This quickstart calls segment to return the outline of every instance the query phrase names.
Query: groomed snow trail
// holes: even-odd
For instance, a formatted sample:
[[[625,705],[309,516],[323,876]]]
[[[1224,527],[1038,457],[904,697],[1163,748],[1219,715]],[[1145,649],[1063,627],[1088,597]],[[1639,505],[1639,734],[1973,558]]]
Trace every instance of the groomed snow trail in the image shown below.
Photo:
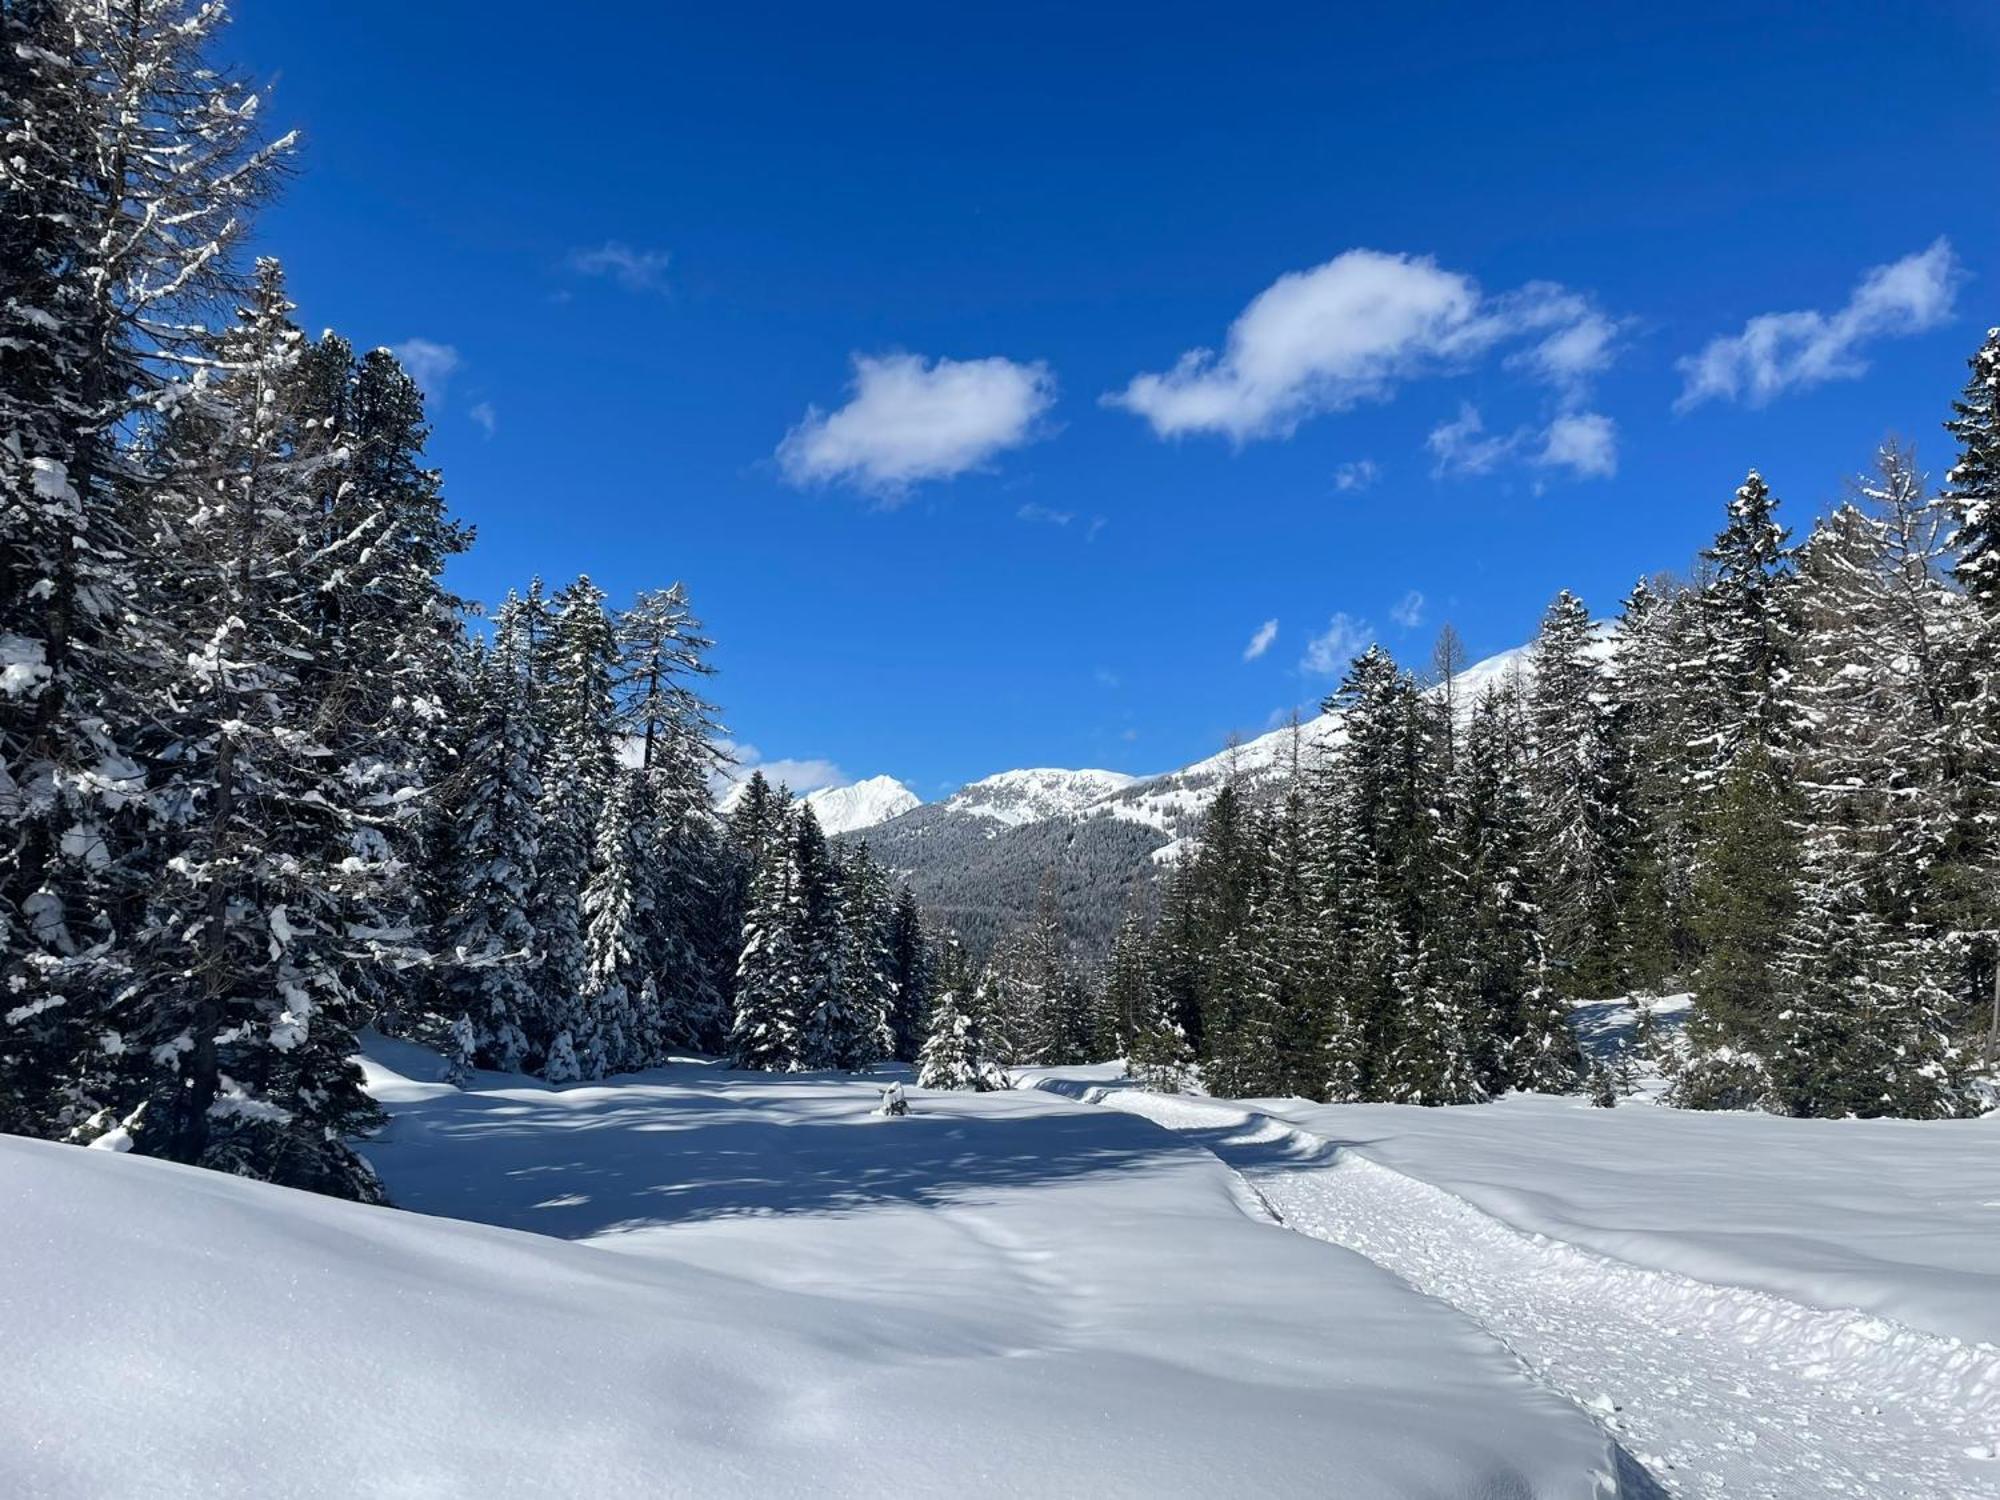
[[[1811,1308],[1773,1296],[1631,1265],[1512,1228],[1452,1194],[1266,1115],[1206,1100],[1094,1088],[1083,1096],[1147,1118],[1199,1141],[1234,1170],[1286,1228],[1364,1254],[1419,1290],[1462,1310],[1510,1348],[1541,1383],[1586,1407],[1675,1496],[1796,1500],[1819,1496],[1953,1500],[2000,1497],[2000,1348],[1939,1337],[1861,1313]],[[1059,1093],[1080,1091],[1049,1079]]]

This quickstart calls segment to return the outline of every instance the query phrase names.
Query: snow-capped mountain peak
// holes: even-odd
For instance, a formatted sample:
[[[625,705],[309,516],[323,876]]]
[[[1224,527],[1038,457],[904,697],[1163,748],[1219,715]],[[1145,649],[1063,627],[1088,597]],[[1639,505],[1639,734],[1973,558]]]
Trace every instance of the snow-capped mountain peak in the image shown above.
[[[1017,826],[1075,814],[1134,783],[1137,778],[1122,773],[1095,769],[1036,768],[1002,772],[972,783],[952,795],[944,804],[953,810],[1006,825]]]
[[[843,786],[818,789],[806,795],[803,800],[813,811],[824,832],[829,836],[860,831],[880,824],[920,806],[922,800],[901,782],[887,775],[879,775]]]

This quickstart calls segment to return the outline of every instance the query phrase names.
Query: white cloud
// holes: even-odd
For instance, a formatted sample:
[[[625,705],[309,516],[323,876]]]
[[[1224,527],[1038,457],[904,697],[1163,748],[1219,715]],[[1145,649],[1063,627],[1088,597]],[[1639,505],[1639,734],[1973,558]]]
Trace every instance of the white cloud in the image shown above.
[[[1610,325],[1584,296],[1552,283],[1535,283],[1499,296],[1486,296],[1471,277],[1441,268],[1433,259],[1355,248],[1309,270],[1285,274],[1254,299],[1229,327],[1225,350],[1191,349],[1167,372],[1140,375],[1104,401],[1145,417],[1161,438],[1208,431],[1237,440],[1289,435],[1301,421],[1317,413],[1347,409],[1364,400],[1388,398],[1401,381],[1464,366],[1502,343],[1538,334],[1544,337],[1525,365],[1531,374],[1572,386],[1609,357]]]
[[[1687,383],[1675,406],[1682,411],[1710,399],[1742,400],[1759,407],[1788,390],[1862,375],[1868,367],[1860,346],[1874,339],[1912,335],[1942,324],[1951,316],[1956,292],[1965,277],[1948,241],[1941,237],[1927,249],[1866,272],[1843,307],[1829,314],[1814,310],[1763,314],[1750,319],[1739,334],[1715,337],[1699,353],[1678,362]]]
[[[1537,467],[1564,469],[1577,478],[1610,478],[1617,468],[1616,426],[1612,419],[1596,412],[1562,412],[1539,432],[1525,426],[1505,433],[1488,433],[1479,409],[1470,403],[1461,403],[1458,416],[1433,428],[1425,441],[1434,458],[1432,474],[1439,478],[1466,478],[1490,474],[1506,462],[1518,459]]]
[[[774,788],[782,784],[798,797],[819,789],[849,785],[852,780],[836,763],[824,758],[783,758],[767,759],[755,745],[719,738],[713,743],[729,762],[718,769],[712,779],[711,792],[719,798],[734,783],[747,780],[753,771],[760,771]]]
[[[1054,402],[1055,381],[1044,363],[1022,364],[1000,357],[961,361],[897,354],[876,357],[856,355],[852,399],[831,414],[812,406],[778,446],[777,457],[788,480],[799,485],[845,480],[891,501],[916,481],[950,478],[980,466],[1004,450],[1033,441],[1037,422]]]
[[[1434,456],[1433,474],[1437,477],[1467,477],[1489,473],[1514,453],[1521,439],[1521,433],[1487,434],[1479,409],[1468,402],[1461,402],[1458,417],[1434,427],[1427,437],[1426,445]]]
[[[479,426],[486,437],[490,439],[497,431],[497,413],[492,403],[487,401],[481,401],[470,407],[468,414],[472,421]]]
[[[389,348],[426,396],[435,399],[442,396],[450,378],[463,364],[459,351],[453,346],[420,337],[413,337]]]
[[[1370,457],[1341,464],[1334,473],[1334,484],[1336,489],[1343,492],[1360,492],[1373,486],[1380,476],[1380,466]]]
[[[1075,518],[1075,512],[1060,511],[1033,502],[1021,505],[1016,513],[1017,519],[1032,522],[1040,522],[1066,528]]]
[[[662,250],[636,249],[618,240],[609,240],[599,247],[574,249],[566,259],[571,271],[587,276],[611,278],[629,292],[665,291],[665,278],[671,259],[669,252]]]
[[[1618,324],[1580,299],[1574,305],[1574,318],[1533,345],[1508,357],[1509,367],[1524,370],[1572,398],[1582,400],[1591,379],[1609,367],[1615,356]]]
[[[1420,591],[1410,590],[1390,611],[1391,620],[1403,629],[1413,629],[1421,624],[1427,597]]]
[[[1609,478],[1616,474],[1617,462],[1616,424],[1607,416],[1592,411],[1559,415],[1544,432],[1542,446],[1533,461],[1540,466],[1565,468],[1579,478]]]
[[[1332,677],[1344,674],[1353,659],[1373,643],[1374,631],[1366,621],[1353,618],[1343,612],[1334,614],[1325,633],[1310,639],[1300,665],[1301,670],[1309,674]]]
[[[1279,631],[1279,621],[1275,618],[1266,621],[1259,627],[1243,651],[1242,659],[1246,662],[1253,661],[1263,656],[1275,641]]]

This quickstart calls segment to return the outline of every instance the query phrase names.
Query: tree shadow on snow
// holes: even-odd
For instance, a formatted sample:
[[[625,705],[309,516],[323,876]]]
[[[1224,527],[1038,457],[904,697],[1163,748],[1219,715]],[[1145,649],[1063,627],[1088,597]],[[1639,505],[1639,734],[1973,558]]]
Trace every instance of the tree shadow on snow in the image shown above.
[[[746,1215],[845,1214],[895,1202],[919,1204],[976,1199],[982,1192],[1144,1169],[1187,1154],[1189,1146],[1144,1120],[1107,1110],[1076,1113],[1014,1107],[1004,1094],[972,1114],[950,1096],[918,1095],[904,1119],[877,1118],[873,1091],[842,1083],[784,1080],[775,1099],[771,1085],[675,1080],[667,1098],[644,1087],[562,1092],[454,1093],[400,1107],[388,1132],[366,1146],[398,1207],[571,1239],[618,1230]]]

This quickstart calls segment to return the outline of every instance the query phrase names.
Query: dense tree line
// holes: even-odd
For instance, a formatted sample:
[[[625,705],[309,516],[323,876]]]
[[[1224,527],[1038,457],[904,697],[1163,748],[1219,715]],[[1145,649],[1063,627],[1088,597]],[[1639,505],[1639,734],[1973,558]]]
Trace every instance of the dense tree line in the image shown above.
[[[737,1067],[783,1071],[862,1068],[886,1058],[915,1062],[923,1039],[933,962],[932,942],[909,888],[894,889],[864,842],[836,848],[825,837],[812,810],[753,773],[729,815],[728,835],[746,876],[733,1020],[727,1035],[728,1058]]]
[[[1448,635],[1425,682],[1373,647],[1357,659],[1326,707],[1345,716],[1345,738],[1319,766],[1296,766],[1276,802],[1254,807],[1226,786],[1208,809],[1196,851],[1177,870],[1151,935],[1122,937],[1108,980],[1136,1066],[1173,1081],[1196,1054],[1214,1092],[1428,1103],[1470,1102],[1509,1088],[1574,1089],[1581,1064],[1564,1012],[1572,999],[1690,989],[1696,999],[1685,1045],[1672,1059],[1675,1101],[1693,1107],[1758,1107],[1796,1115],[1948,1117],[1975,1107],[1967,1080],[1988,1024],[2000,923],[2000,330],[1989,334],[1948,424],[1959,457],[1935,494],[1904,447],[1885,445],[1872,475],[1794,547],[1765,480],[1751,473],[1692,579],[1641,581],[1606,624],[1566,591],[1550,605],[1524,670],[1467,704],[1457,687],[1460,652]]]
[[[758,1066],[848,1066],[917,1051],[926,935],[864,850],[835,859],[804,816],[777,807],[726,828],[711,808],[715,723],[701,692],[709,644],[678,585],[613,610],[590,580],[510,596],[479,629],[442,574],[472,538],[446,511],[419,390],[393,356],[299,330],[277,261],[238,255],[256,206],[278,185],[291,140],[259,140],[255,95],[207,61],[222,9],[149,0],[26,0],[1,6],[0,301],[0,1129],[142,1152],[365,1199],[380,1191],[349,1141],[377,1119],[353,1056],[364,1025],[441,1046],[455,1075],[477,1066],[534,1072],[556,1083],[650,1065],[680,1048],[729,1049]]]

